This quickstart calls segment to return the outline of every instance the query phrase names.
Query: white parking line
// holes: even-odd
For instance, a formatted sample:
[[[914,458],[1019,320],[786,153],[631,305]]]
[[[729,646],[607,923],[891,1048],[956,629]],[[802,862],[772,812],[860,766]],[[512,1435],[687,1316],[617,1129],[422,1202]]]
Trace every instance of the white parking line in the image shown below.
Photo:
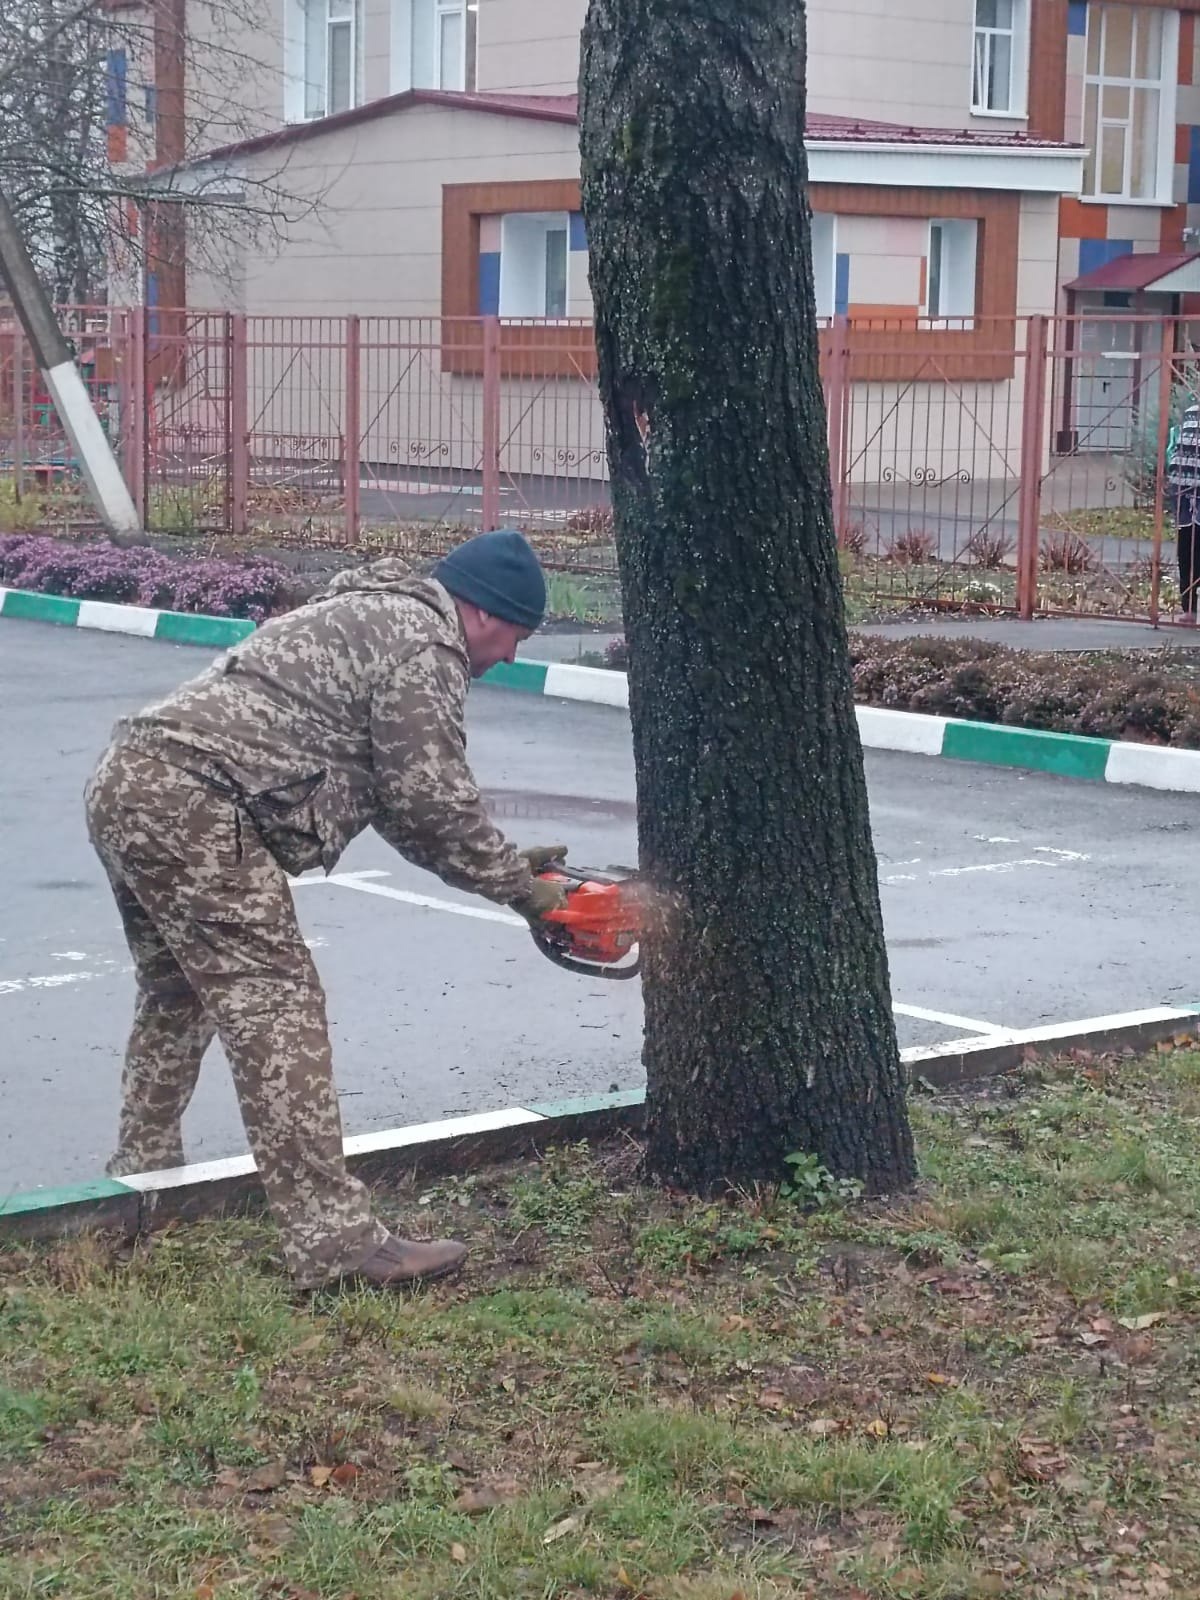
[[[1004,1036],[1010,1031],[997,1024],[966,1018],[954,1014],[893,1002],[893,1010],[896,1014],[953,1028],[960,1028],[971,1034]]]
[[[482,921],[496,922],[522,928],[528,927],[525,919],[510,912],[454,902],[397,888],[374,881],[375,873],[332,874],[327,879],[306,879],[301,882],[322,882],[392,899],[421,908],[442,911]]]
[[[0,995],[17,993],[32,989],[50,989],[112,975],[111,972],[89,971],[72,971],[48,975],[6,980],[0,980]]]
[[[510,913],[446,900],[395,888],[373,880],[386,873],[357,873],[334,874],[327,878],[306,878],[294,881],[294,885],[325,883],[383,897],[421,908],[447,912],[451,914],[525,928],[525,919]],[[965,1031],[973,1035],[1002,1036],[1007,1032],[1000,1025],[917,1006],[895,1003],[892,1008],[896,1014]]]

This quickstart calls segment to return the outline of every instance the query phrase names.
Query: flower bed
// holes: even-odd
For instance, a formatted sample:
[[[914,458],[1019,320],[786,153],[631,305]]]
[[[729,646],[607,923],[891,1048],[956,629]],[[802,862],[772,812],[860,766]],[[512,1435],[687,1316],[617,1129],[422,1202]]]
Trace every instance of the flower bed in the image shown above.
[[[7,587],[72,597],[133,604],[162,609],[260,621],[285,607],[288,575],[282,567],[259,559],[171,558],[146,547],[121,548],[105,541],[72,543],[32,534],[0,535],[0,583]]]

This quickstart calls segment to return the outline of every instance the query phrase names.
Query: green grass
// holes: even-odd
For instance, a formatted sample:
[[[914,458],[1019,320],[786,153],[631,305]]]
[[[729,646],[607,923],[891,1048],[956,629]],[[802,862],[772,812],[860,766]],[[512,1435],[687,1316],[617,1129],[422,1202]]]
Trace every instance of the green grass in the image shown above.
[[[1200,1276],[1200,1054],[1182,1048],[1143,1059],[1062,1062],[969,1094],[913,1099],[924,1178],[914,1195],[868,1204],[838,1196],[808,1213],[776,1189],[704,1203],[642,1187],[632,1144],[579,1145],[380,1200],[412,1232],[458,1231],[473,1247],[469,1277],[410,1297],[357,1291],[296,1300],[279,1274],[270,1226],[255,1220],[173,1228],[128,1245],[103,1237],[0,1250],[0,1593],[8,1600],[536,1600],[801,1600],[975,1600],[980,1597],[1190,1596],[1200,1592]]]
[[[621,626],[622,610],[619,582],[615,577],[575,576],[547,569],[547,618],[552,621],[571,621],[584,625]]]
[[[1152,541],[1154,536],[1155,514],[1153,508],[1109,506],[1046,512],[1042,518],[1044,528],[1051,531],[1070,531],[1085,537],[1107,537],[1124,540]],[[1168,504],[1163,518],[1162,535],[1164,541],[1175,541],[1176,527]]]

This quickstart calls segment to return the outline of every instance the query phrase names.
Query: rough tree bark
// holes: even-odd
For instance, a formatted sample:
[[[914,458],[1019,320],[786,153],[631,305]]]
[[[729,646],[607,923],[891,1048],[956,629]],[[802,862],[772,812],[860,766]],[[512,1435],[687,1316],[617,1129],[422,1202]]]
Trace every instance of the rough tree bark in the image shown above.
[[[804,144],[804,14],[799,0],[591,0],[583,41],[581,126],[583,197],[627,630],[642,866],[665,908],[644,969],[649,1169],[662,1179],[695,1189],[782,1175],[787,1154],[809,1151],[837,1176],[858,1176],[873,1193],[910,1183],[914,1162],[895,1032],[833,528],[824,406],[819,377]]]

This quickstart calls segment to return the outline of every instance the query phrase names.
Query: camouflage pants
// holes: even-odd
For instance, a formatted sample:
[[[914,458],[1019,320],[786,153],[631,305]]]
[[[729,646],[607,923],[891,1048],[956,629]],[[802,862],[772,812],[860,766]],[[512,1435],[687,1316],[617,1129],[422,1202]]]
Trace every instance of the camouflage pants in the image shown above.
[[[194,1090],[202,1058],[215,1033],[228,1056],[250,1146],[280,1232],[287,1265],[300,1287],[313,1287],[361,1264],[386,1236],[371,1214],[367,1190],[346,1171],[322,987],[300,931],[285,875],[236,801],[174,766],[117,744],[104,755],[86,793],[89,833],[112,884],[135,968],[139,993],[124,1067],[119,1147],[108,1167],[112,1176],[181,1165],[181,1118]]]

